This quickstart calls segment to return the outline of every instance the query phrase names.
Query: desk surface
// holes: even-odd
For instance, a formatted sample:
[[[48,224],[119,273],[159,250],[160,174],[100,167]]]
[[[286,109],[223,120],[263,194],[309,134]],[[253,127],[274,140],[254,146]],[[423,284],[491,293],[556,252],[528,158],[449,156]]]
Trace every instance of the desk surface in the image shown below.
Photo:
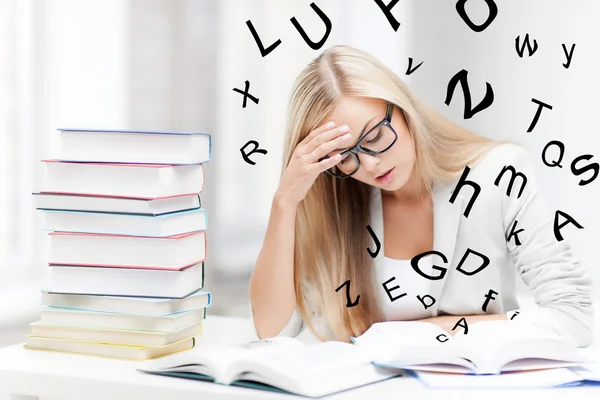
[[[212,400],[233,399],[289,399],[302,397],[245,388],[232,387],[205,382],[150,375],[135,371],[140,362],[117,360],[88,356],[29,350],[20,344],[0,349],[0,394],[8,393],[28,396],[32,398],[43,397],[68,400],[104,400],[108,398],[116,400],[147,400],[173,398],[180,400],[207,398]],[[437,390],[424,388],[418,381],[408,376],[403,376],[324,397],[335,400],[374,398],[395,398],[399,395],[413,394],[424,399],[448,399],[448,395],[456,394],[461,400],[486,398],[493,392],[478,390]],[[204,323],[203,334],[197,337],[196,348],[204,348],[232,344],[257,339],[247,319],[208,315]],[[600,387],[574,387],[556,389],[510,390],[511,395],[523,396],[540,395],[547,399],[561,399],[570,394],[583,398],[598,398]],[[300,341],[311,342],[311,337],[301,336]]]

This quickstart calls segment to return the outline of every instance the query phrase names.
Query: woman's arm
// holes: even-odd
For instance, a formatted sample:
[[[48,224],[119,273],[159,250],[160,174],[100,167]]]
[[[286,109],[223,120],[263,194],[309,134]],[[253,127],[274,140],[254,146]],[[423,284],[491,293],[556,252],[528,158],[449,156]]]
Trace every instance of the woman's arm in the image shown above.
[[[416,321],[433,323],[437,325],[448,332],[453,335],[459,331],[461,327],[468,326],[476,322],[494,320],[508,320],[506,314],[484,314],[480,315],[466,315],[462,316],[450,315],[432,317],[418,320]],[[463,317],[466,323],[460,321]]]
[[[507,245],[517,271],[532,292],[538,307],[531,309],[520,309],[516,318],[530,321],[537,325],[555,332],[572,341],[578,346],[587,346],[593,342],[593,315],[594,311],[591,292],[592,281],[587,271],[573,254],[568,239],[558,240],[554,232],[554,213],[549,210],[538,188],[537,180],[527,151],[521,147],[517,145],[503,164],[514,167],[517,173],[523,173],[527,178],[525,187],[519,198],[522,179],[516,176],[509,198],[505,192],[512,175],[509,170],[504,174],[499,186],[502,198],[502,214],[505,238],[509,238]],[[515,230],[524,229],[518,234],[519,244],[510,234],[516,222]],[[568,223],[563,230],[563,236],[575,228]]]
[[[293,264],[294,252],[294,232],[297,207],[289,204],[280,199],[276,194],[273,199],[270,217],[264,242],[249,282],[249,290],[251,317],[255,332],[260,339],[267,337],[282,336],[297,336],[304,327],[303,320],[297,312],[294,285],[294,268]]]

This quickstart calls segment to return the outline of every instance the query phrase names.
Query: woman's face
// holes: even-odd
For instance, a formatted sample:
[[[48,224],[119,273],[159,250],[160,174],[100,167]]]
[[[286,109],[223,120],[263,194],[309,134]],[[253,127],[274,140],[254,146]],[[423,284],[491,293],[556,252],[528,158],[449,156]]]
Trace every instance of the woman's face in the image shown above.
[[[412,175],[415,159],[413,143],[411,136],[403,116],[397,107],[393,107],[393,111],[391,119],[391,124],[398,136],[396,142],[386,151],[377,155],[371,155],[361,152],[357,153],[360,163],[359,170],[350,177],[386,191],[394,191],[402,188]],[[342,150],[346,150],[356,144],[360,138],[384,119],[386,114],[387,103],[379,99],[352,97],[342,97],[333,111],[324,121],[334,121],[336,126],[349,125],[351,137],[348,146]],[[375,179],[390,170],[392,172],[384,179]],[[360,145],[369,148],[364,140]],[[338,165],[343,168],[341,161]]]

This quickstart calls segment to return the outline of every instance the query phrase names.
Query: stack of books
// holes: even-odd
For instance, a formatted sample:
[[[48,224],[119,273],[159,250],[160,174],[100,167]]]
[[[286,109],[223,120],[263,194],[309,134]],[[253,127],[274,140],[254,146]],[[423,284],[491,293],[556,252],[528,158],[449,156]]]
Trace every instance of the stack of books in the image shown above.
[[[43,211],[50,244],[49,270],[45,277],[42,290],[41,319],[31,324],[25,347],[30,348],[138,360],[154,358],[194,348],[195,336],[202,334],[202,324],[211,301],[211,293],[204,290],[204,265],[206,254],[207,210],[202,208],[200,195],[204,185],[204,164],[211,159],[211,135],[203,133],[86,130],[60,130],[60,156],[56,159],[43,161],[45,172],[39,192],[35,192],[36,208]]]

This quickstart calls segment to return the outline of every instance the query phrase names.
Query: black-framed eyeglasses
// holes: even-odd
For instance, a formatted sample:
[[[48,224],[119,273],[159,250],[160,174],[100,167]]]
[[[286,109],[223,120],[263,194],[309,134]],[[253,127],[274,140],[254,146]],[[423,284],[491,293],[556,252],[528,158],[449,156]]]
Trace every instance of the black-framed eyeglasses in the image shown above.
[[[383,153],[393,146],[398,137],[396,132],[391,125],[391,121],[394,107],[393,103],[387,102],[386,115],[384,119],[364,134],[353,147],[340,153],[343,158],[335,166],[324,171],[336,178],[348,178],[357,172],[360,167],[360,162],[357,153],[362,152],[371,155],[377,155]],[[318,160],[321,161],[331,156],[327,155]]]

